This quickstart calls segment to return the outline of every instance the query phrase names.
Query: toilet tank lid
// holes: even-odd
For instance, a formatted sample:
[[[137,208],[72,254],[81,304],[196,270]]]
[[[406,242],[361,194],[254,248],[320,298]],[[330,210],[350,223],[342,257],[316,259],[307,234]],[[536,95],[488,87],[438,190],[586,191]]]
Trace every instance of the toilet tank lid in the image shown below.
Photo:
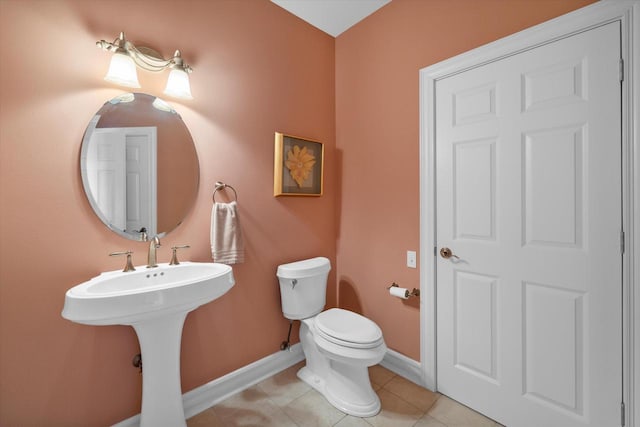
[[[310,277],[330,271],[331,267],[329,258],[324,257],[315,257],[317,258],[308,259],[280,265],[277,270],[277,276],[280,278],[294,279]]]

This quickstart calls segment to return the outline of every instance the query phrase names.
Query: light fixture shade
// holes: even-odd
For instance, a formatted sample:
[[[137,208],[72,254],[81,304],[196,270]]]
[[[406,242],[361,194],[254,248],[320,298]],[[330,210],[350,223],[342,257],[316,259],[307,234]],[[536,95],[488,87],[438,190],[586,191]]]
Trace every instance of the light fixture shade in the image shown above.
[[[136,66],[132,58],[126,54],[117,52],[113,54],[108,71],[104,79],[122,86],[137,88],[141,87],[137,78]]]
[[[190,88],[189,78],[187,72],[177,68],[171,70],[168,78],[166,87],[164,93],[165,94],[172,97],[186,99],[193,99]]]

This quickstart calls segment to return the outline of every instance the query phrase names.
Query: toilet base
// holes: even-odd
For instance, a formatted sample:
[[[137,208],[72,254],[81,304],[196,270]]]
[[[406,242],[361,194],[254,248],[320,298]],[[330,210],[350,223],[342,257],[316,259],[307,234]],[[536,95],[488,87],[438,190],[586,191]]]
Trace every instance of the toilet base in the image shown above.
[[[387,348],[384,344],[372,349],[355,349],[338,346],[333,343],[323,341],[318,345],[320,338],[315,336],[315,327],[313,319],[304,319],[301,324],[300,331],[300,339],[306,360],[306,365],[298,371],[297,375],[303,381],[323,395],[334,407],[347,414],[357,417],[370,417],[376,415],[380,410],[381,406],[379,398],[372,388],[367,367],[381,361]]]
[[[300,379],[320,393],[335,407],[339,410],[349,415],[357,417],[372,417],[379,413],[381,406],[380,399],[371,387],[367,368],[357,367],[332,362],[332,369],[326,378],[322,378],[306,366],[300,369],[297,374]],[[349,371],[349,375],[345,376],[340,373],[343,368]],[[354,369],[357,373],[354,377]]]
[[[311,371],[307,366],[303,366],[297,373],[297,377],[320,393],[324,396],[325,392],[325,380]]]

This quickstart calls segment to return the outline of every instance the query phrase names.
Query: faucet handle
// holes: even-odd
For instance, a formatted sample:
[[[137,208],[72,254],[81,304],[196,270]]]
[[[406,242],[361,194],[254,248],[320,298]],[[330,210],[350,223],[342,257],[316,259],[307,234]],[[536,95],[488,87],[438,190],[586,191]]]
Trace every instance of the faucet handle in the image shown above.
[[[127,256],[126,260],[126,264],[123,270],[123,272],[135,271],[135,268],[132,263],[132,260],[131,255],[134,253],[130,250],[127,251],[113,252],[108,255],[111,256],[118,256],[125,255]]]
[[[190,248],[190,246],[188,245],[180,245],[178,246],[174,246],[170,249],[172,249],[172,257],[170,262],[169,265],[176,265],[180,264],[180,263],[177,258],[177,250],[180,249],[186,248]]]

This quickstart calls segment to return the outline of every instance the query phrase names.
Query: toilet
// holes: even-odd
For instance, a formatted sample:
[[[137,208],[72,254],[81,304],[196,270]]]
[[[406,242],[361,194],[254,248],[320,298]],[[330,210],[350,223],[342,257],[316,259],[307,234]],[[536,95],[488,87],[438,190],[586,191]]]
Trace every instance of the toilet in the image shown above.
[[[297,372],[298,377],[322,394],[334,407],[347,414],[358,417],[369,417],[377,414],[380,410],[380,400],[372,388],[367,367],[380,363],[387,350],[380,328],[371,320],[351,311],[334,308],[325,311],[327,277],[331,268],[330,261],[324,256],[280,265],[277,270],[277,276],[279,280],[283,315],[289,320],[301,320],[300,339],[307,364]]]

